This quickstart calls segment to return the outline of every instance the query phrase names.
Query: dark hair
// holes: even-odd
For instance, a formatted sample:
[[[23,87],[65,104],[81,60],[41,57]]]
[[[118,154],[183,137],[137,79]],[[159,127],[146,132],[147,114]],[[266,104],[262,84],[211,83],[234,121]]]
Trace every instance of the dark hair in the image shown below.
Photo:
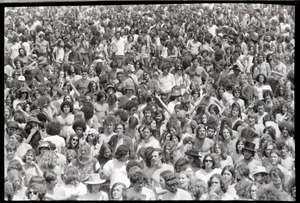
[[[110,191],[111,195],[110,193],[111,199],[113,199],[113,192],[114,188],[120,185],[122,186],[122,196],[123,200],[126,200],[127,198],[127,187],[124,183],[120,182],[117,182],[113,184]]]
[[[61,111],[64,112],[63,109],[65,105],[69,106],[70,108],[70,112],[74,111],[73,110],[73,103],[69,101],[63,101],[60,106]]]
[[[236,176],[235,171],[235,167],[231,165],[228,165],[224,166],[222,170],[221,174],[222,176],[227,169],[232,175],[234,181]]]
[[[207,183],[209,189],[211,188],[212,184],[212,179],[214,178],[218,178],[220,182],[220,187],[224,194],[225,192],[226,194],[227,188],[228,187],[226,187],[221,174],[215,174],[217,173],[213,174],[210,178]]]
[[[123,158],[121,157],[128,155],[126,154],[130,153],[130,150],[128,146],[123,144],[119,146],[116,150],[115,155],[116,159],[118,159]]]
[[[178,173],[182,171],[183,171],[183,167],[186,165],[189,165],[189,163],[188,159],[184,157],[180,157],[175,163],[174,166],[176,173]]]
[[[47,124],[46,129],[46,131],[48,135],[59,135],[61,130],[61,124],[57,121],[51,121]]]
[[[72,126],[72,127],[75,132],[77,127],[81,127],[83,129],[83,133],[86,129],[86,125],[85,121],[81,120],[78,120],[74,122]]]
[[[43,176],[45,179],[46,183],[51,183],[49,182],[53,181],[57,180],[57,175],[54,171],[50,170],[46,170],[45,172],[44,170]]]
[[[203,163],[205,162],[206,158],[209,157],[212,159],[213,163],[212,169],[214,169],[216,166],[216,161],[214,157],[211,153],[207,154],[206,154],[203,159]],[[205,164],[204,164],[203,165],[202,168],[205,169]]]

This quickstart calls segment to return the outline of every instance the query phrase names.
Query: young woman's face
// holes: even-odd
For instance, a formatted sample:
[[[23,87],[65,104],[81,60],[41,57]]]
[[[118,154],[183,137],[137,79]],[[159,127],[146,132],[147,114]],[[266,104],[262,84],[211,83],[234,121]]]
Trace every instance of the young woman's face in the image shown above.
[[[171,135],[175,135],[176,133],[176,129],[172,127],[170,129],[170,133]]]
[[[190,181],[189,180],[187,176],[185,175],[187,174],[181,173],[180,173],[178,178],[179,180],[179,187],[182,188],[186,188],[189,184]]]
[[[193,145],[192,142],[188,141],[190,142],[188,142],[184,145],[186,150],[188,150],[192,149]]]
[[[34,189],[30,189],[27,193],[29,201],[30,200],[39,200],[38,194],[36,190],[35,192]]]
[[[222,176],[223,176],[223,177],[226,183],[227,182],[232,181],[233,177],[231,172],[227,170],[225,170]]]
[[[218,178],[214,177],[215,178],[212,178],[211,182],[211,186],[220,186],[220,180]]]
[[[69,113],[70,111],[70,106],[66,105],[64,105],[63,109],[64,113]]]
[[[222,152],[220,145],[217,144],[215,147],[215,152],[220,155]]]
[[[244,145],[245,144],[241,141],[240,141],[237,146],[239,152],[240,151],[243,149]]]
[[[233,115],[231,116],[238,116],[239,114],[239,109],[236,107],[235,106],[232,110],[231,114]]]
[[[116,133],[119,135],[123,135],[123,130],[124,130],[122,125],[117,125],[116,128]]]
[[[108,123],[106,126],[108,132],[112,132],[114,127],[115,126],[111,123]]]
[[[258,78],[260,83],[263,83],[264,81],[264,76],[262,75],[260,75],[259,78]]]
[[[102,185],[98,184],[93,184],[91,188],[91,193],[98,193],[100,190],[100,186]]]
[[[76,146],[79,142],[79,137],[75,136],[74,136],[71,141],[72,146]]]
[[[147,128],[146,127],[143,131],[143,135],[144,139],[148,139],[151,135],[151,133],[149,129]]]
[[[178,136],[172,136],[172,140],[176,145],[179,141],[178,138],[176,137]]]
[[[223,137],[225,140],[229,140],[231,137],[230,133],[228,129],[224,129],[223,132]]]
[[[33,160],[34,162],[34,157],[33,153],[28,153],[26,156],[26,162],[31,163]]]
[[[204,159],[205,168],[212,168],[213,164],[213,162],[212,158],[208,156],[209,157],[206,157],[205,161]]]
[[[277,165],[279,162],[280,157],[275,153],[271,153],[270,156],[270,163],[273,165]]]
[[[150,124],[151,129],[156,129],[157,125],[156,126],[156,121],[154,119]]]
[[[104,150],[103,157],[105,158],[109,158],[110,157],[112,153],[110,149],[108,149],[108,148]]]

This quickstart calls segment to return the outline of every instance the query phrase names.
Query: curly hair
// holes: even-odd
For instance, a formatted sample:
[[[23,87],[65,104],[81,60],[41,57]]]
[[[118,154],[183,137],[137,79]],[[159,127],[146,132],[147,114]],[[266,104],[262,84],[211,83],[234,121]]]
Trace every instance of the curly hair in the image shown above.
[[[47,105],[50,104],[50,98],[49,97],[45,95],[41,95],[37,100],[37,106],[40,106],[38,107],[43,108],[46,103]]]
[[[28,192],[32,189],[36,192],[37,192],[39,200],[42,201],[46,200],[45,199],[45,196],[47,192],[46,186],[43,184],[37,183],[34,183],[30,184],[27,188],[26,194],[27,194],[28,199],[30,199]]]
[[[83,133],[86,129],[86,125],[85,121],[81,120],[78,120],[74,122],[72,126],[72,127],[75,132],[77,127],[81,127],[83,129]]]
[[[107,115],[104,119],[103,125],[112,124],[113,124],[113,127],[116,123],[115,116],[113,115]]]
[[[85,103],[84,104],[80,110],[84,113],[84,116],[85,120],[88,120],[92,118],[94,114],[94,108],[92,103],[87,102]]]
[[[69,101],[63,101],[60,106],[61,111],[64,112],[64,106],[67,106],[65,105],[69,106],[70,110],[70,112],[73,112],[73,107],[74,109],[73,103]]]
[[[129,100],[125,103],[124,108],[125,110],[129,111],[133,108],[137,107],[138,106],[137,102],[136,102],[132,100]]]
[[[67,166],[67,168],[65,170],[64,178],[63,180],[65,184],[71,184],[75,182],[76,181],[80,181],[79,171],[77,166],[76,166],[70,165],[72,166]]]
[[[59,122],[55,121],[51,121],[47,124],[46,129],[46,131],[48,135],[59,135],[61,130],[61,124]]]
[[[285,121],[283,121],[278,124],[279,130],[282,132],[286,127],[289,133],[290,134],[294,132],[294,126],[291,122]]]
[[[127,121],[129,117],[129,116],[128,112],[122,109],[119,109],[114,112],[115,117],[119,116],[122,122],[127,122]]]
[[[26,158],[28,154],[31,154],[33,157],[33,161],[37,160],[36,159],[36,150],[32,149],[29,149],[25,152],[27,153],[23,156],[22,160],[25,164],[26,160]]]
[[[49,169],[54,169],[57,164],[57,159],[58,157],[54,151],[45,151],[42,156],[39,162],[40,163],[40,167],[42,171]]]

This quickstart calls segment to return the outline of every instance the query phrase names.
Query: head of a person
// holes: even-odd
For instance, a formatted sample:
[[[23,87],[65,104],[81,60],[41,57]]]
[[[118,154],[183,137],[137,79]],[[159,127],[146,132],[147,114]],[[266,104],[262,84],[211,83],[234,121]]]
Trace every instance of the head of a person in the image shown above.
[[[212,190],[211,189],[216,187],[220,189],[224,194],[227,190],[227,189],[224,182],[221,174],[213,174],[210,178],[207,183],[208,187],[208,190]],[[216,192],[219,191],[215,189],[214,191]]]
[[[273,167],[269,172],[269,176],[271,177],[271,181],[274,185],[279,186],[277,185],[281,185],[283,184],[283,180],[285,176],[283,172],[277,167]]]
[[[227,141],[227,143],[230,139],[231,141],[232,135],[232,129],[230,127],[226,126],[222,127],[224,128],[221,128],[220,132],[220,136],[223,141]]]
[[[250,170],[248,165],[244,163],[239,165],[238,165],[235,170],[236,176],[236,178],[237,182],[244,178],[248,178],[250,174]]]
[[[150,151],[151,157],[151,165],[156,166],[162,163],[163,163],[163,153],[162,149],[158,148],[153,148],[151,152]]]
[[[196,129],[196,138],[201,139],[205,139],[207,135],[207,133],[205,125],[201,124],[200,123]]]
[[[115,155],[116,159],[122,162],[124,162],[128,161],[128,160],[130,156],[130,150],[128,146],[123,144],[119,146],[116,150]]]
[[[69,113],[73,112],[73,103],[70,101],[63,101],[60,106],[61,111],[64,113]]]
[[[43,176],[46,182],[46,184],[47,190],[51,190],[54,189],[57,183],[57,175],[54,171],[50,170],[46,170],[45,172],[44,170]]]
[[[67,166],[67,169],[66,167],[64,175],[63,180],[65,184],[75,184],[79,182],[80,180],[79,171],[77,166],[76,166],[70,165],[72,166]]]
[[[270,152],[270,157],[269,155],[270,160],[270,164],[274,166],[276,166],[281,163],[281,154],[279,150],[275,148]],[[275,146],[276,148],[276,145]]]
[[[206,154],[203,159],[203,169],[209,168],[214,169],[216,167],[216,163],[215,158],[211,153],[207,154]]]
[[[34,183],[30,184],[27,188],[26,195],[29,200],[38,201],[43,201],[45,200],[45,196],[47,192],[46,186],[43,184],[37,183]]]
[[[59,135],[61,130],[61,124],[57,121],[50,121],[46,126],[46,130],[47,134],[51,136],[52,135]]]
[[[90,146],[87,142],[82,142],[84,143],[79,144],[78,153],[77,151],[78,157],[78,159],[87,159],[91,157],[92,155],[91,147]]]
[[[84,133],[86,129],[86,125],[85,121],[80,119],[81,120],[74,121],[73,125],[72,126],[72,127],[76,134],[80,136],[80,139],[83,135],[83,131]]]
[[[120,182],[117,182],[113,184],[111,190],[111,198],[114,200],[121,200],[119,199],[126,200],[127,198],[127,188],[125,184]]]
[[[238,104],[240,103],[234,102],[231,107],[231,115],[234,116],[241,117],[241,106]]]
[[[12,160],[15,156],[17,149],[19,146],[18,142],[15,140],[11,140],[6,144],[5,149],[7,154],[6,157],[8,160]]]
[[[227,165],[223,167],[221,174],[223,178],[225,184],[229,184],[227,183],[231,184],[235,182],[235,168],[231,165]]]
[[[33,149],[28,149],[23,158],[22,160],[25,164],[26,162],[31,163],[32,161],[36,161],[36,151]]]
[[[175,173],[171,173],[165,176],[165,181],[166,189],[172,193],[176,193],[178,188],[178,181]]]
[[[147,177],[144,172],[143,172],[140,170],[136,171],[135,171],[131,173],[130,172],[129,179],[135,191],[138,192],[142,191],[142,189],[144,186],[144,185],[147,181]]]

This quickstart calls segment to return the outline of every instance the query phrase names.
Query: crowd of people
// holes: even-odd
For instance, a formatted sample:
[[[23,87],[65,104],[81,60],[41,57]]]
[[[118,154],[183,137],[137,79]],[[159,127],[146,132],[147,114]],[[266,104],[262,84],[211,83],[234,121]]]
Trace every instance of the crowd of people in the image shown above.
[[[185,4],[175,4],[97,5],[5,7],[4,107],[5,127],[4,138],[5,200],[11,200],[250,200],[295,201],[296,195],[295,173],[294,104],[295,5],[233,3]]]

